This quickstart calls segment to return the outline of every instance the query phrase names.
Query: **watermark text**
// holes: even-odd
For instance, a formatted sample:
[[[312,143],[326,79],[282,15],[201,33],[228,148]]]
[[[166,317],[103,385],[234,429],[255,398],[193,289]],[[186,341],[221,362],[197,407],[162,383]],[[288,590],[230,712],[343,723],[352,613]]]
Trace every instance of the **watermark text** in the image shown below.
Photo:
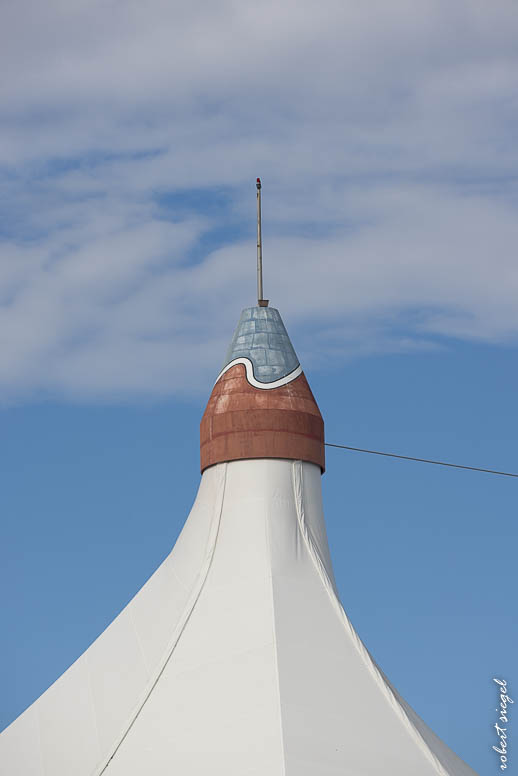
[[[498,744],[491,747],[499,755],[500,765],[500,770],[505,771],[509,764],[508,741],[509,706],[514,703],[508,692],[507,681],[499,678],[493,678],[493,681],[498,685],[499,699],[499,708],[495,709],[499,713],[498,720],[494,725],[498,739]]]

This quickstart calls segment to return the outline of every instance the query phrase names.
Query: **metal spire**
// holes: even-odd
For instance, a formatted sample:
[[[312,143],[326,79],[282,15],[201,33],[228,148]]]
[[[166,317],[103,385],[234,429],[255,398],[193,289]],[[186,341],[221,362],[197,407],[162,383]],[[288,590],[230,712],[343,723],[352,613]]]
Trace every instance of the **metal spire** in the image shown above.
[[[257,287],[258,305],[262,307],[268,307],[268,300],[263,299],[263,284],[262,261],[262,242],[261,219],[261,181],[258,177],[256,181],[257,195]]]

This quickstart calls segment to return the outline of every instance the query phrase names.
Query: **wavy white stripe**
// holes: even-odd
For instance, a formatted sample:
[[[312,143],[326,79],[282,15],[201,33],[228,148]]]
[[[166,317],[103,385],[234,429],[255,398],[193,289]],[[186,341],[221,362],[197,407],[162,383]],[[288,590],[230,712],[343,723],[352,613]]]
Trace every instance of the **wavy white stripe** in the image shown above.
[[[267,383],[259,382],[255,377],[253,371],[253,365],[250,359],[244,357],[240,357],[233,360],[222,369],[215,382],[215,385],[221,377],[230,369],[237,364],[242,364],[245,366],[247,379],[250,384],[255,387],[264,390],[268,390],[283,386],[297,378],[302,372],[302,368],[300,364],[291,372],[287,375],[272,382]]]

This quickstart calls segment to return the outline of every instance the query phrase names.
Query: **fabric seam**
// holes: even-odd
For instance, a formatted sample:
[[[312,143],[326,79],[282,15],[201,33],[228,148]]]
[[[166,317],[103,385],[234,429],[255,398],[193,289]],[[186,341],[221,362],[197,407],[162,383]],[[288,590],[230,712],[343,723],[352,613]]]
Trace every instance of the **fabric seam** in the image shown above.
[[[146,687],[128,720],[123,728],[123,732],[119,737],[111,752],[97,769],[93,772],[91,776],[101,776],[107,769],[123,743],[157,685],[167,666],[194,610],[206,582],[214,556],[220,527],[226,486],[227,465],[225,462],[222,474],[222,482],[219,487],[220,492],[218,505],[212,516],[205,561],[198,576],[197,583],[193,587],[189,600],[179,620],[165,655],[154,678]]]
[[[286,776],[286,755],[284,743],[283,717],[282,710],[280,683],[280,675],[278,657],[277,634],[275,615],[275,605],[272,566],[272,546],[270,534],[270,507],[268,506],[266,521],[266,536],[268,548],[268,573],[270,586],[272,617],[273,643],[275,668],[277,683],[280,735],[282,758],[282,773]]]
[[[301,461],[294,461],[292,467],[292,480],[298,525],[307,549],[327,594],[345,629],[351,637],[359,655],[389,702],[391,707],[400,717],[416,743],[437,771],[438,776],[450,776],[436,756],[430,749],[422,736],[399,703],[391,689],[384,680],[370,655],[353,628],[339,600],[333,590],[332,585],[324,565],[317,551],[314,547],[305,522],[303,500],[303,470]]]

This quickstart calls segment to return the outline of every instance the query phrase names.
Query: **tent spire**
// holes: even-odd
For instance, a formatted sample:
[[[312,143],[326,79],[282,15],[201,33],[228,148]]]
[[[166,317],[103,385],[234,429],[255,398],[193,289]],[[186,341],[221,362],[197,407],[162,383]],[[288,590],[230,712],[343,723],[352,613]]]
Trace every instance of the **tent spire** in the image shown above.
[[[322,507],[321,476],[325,466],[324,422],[278,311],[263,300],[260,281],[257,305],[244,309],[200,425],[201,482],[194,506],[174,549],[128,605],[75,663],[31,706],[0,735],[0,774],[11,776],[162,776],[166,774],[225,776],[337,776],[477,776],[428,727],[396,691],[361,642],[337,597]],[[260,183],[258,179],[258,282],[260,277]],[[339,506],[356,518],[344,489]]]
[[[261,181],[259,177],[256,179],[257,197],[257,287],[258,305],[262,307],[267,307],[269,300],[263,299],[263,284],[262,261],[262,242],[261,219]]]

